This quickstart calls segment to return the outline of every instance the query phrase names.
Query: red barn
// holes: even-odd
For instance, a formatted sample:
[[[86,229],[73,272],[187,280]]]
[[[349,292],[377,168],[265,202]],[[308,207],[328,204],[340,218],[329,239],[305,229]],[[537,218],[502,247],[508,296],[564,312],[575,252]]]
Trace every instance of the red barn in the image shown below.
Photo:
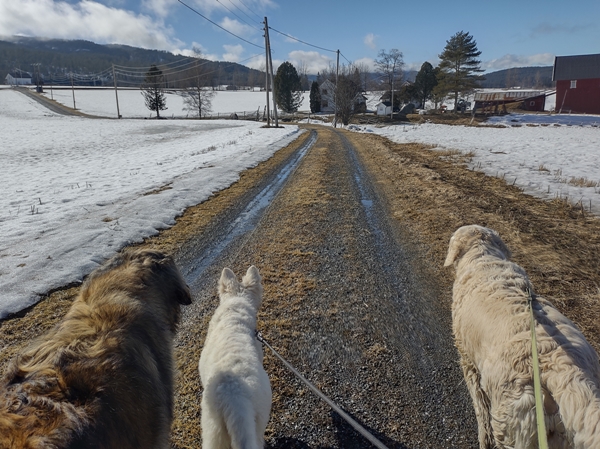
[[[555,57],[553,73],[553,79],[556,83],[556,111],[561,112],[586,113],[593,114],[600,114],[600,54],[595,54],[591,55],[561,56]]]

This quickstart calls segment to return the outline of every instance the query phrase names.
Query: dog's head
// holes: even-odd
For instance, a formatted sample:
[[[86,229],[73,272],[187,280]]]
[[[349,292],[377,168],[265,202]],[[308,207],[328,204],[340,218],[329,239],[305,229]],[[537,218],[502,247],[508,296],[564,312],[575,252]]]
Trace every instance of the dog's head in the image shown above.
[[[255,307],[259,307],[262,300],[263,287],[261,283],[261,277],[258,270],[255,266],[250,266],[242,279],[241,284],[237,279],[233,271],[228,268],[224,268],[218,285],[219,294],[222,300],[229,295],[238,296],[250,296]]]
[[[179,306],[192,304],[190,291],[175,263],[171,257],[159,251],[144,249],[127,249],[112,258],[91,273],[83,284],[81,291],[81,297],[85,302],[92,303],[96,297],[103,297],[106,292],[115,291],[127,291],[150,307],[162,311],[169,320],[169,324],[174,328],[179,320]]]
[[[506,246],[496,231],[477,225],[470,225],[461,227],[455,231],[450,240],[448,251],[444,266],[449,266],[460,260],[469,250],[475,246],[484,246],[488,249],[494,249],[502,255],[506,259],[510,259],[511,255],[510,251]]]

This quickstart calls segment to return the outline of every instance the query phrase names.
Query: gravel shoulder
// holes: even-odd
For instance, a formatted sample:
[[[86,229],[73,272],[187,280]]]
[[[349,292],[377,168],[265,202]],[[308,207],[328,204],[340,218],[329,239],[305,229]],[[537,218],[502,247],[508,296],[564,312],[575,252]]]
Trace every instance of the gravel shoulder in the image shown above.
[[[597,351],[600,347],[600,275],[596,267],[600,254],[600,221],[562,202],[543,202],[498,179],[468,170],[460,153],[433,151],[421,144],[395,144],[381,137],[311,126],[319,132],[318,139],[253,231],[226,251],[204,275],[194,294],[194,304],[185,309],[176,344],[178,374],[172,442],[174,448],[201,447],[200,412],[201,390],[197,366],[208,322],[217,304],[216,283],[222,266],[229,266],[240,276],[252,263],[261,269],[265,292],[258,325],[265,338],[308,378],[390,448],[469,448],[477,446],[475,418],[459,367],[450,329],[452,270],[442,268],[450,235],[461,225],[477,223],[498,230],[513,252],[513,259],[527,270],[538,293],[553,301],[562,312],[578,324]],[[266,349],[265,365],[273,386],[273,407],[266,438],[270,448],[367,448],[371,446],[296,379]],[[305,134],[264,163],[245,172],[237,183],[183,213],[174,227],[143,243],[174,255],[180,265],[186,265],[247,196],[259,189],[294,153],[309,134]],[[77,285],[56,292],[34,307],[0,324],[0,370],[30,340],[55,324],[65,313],[77,292]]]

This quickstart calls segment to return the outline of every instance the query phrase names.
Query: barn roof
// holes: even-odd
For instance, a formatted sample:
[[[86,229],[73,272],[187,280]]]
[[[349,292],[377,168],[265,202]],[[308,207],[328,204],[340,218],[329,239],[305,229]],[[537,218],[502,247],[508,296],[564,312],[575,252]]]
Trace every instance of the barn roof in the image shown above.
[[[555,57],[553,73],[553,81],[566,80],[589,79],[600,78],[600,54],[594,54],[590,55],[560,56]]]

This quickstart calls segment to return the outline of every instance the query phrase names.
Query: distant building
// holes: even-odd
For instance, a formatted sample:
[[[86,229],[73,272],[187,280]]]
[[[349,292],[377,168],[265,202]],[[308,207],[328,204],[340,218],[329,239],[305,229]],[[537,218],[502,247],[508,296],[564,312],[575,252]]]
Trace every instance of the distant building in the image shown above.
[[[506,111],[506,104],[521,102],[520,108],[531,111],[544,111],[545,105],[546,92],[535,90],[506,90],[502,91],[483,91],[475,93],[474,99],[475,103],[475,109],[498,113],[500,105],[504,114]]]
[[[376,115],[381,116],[386,116],[391,115],[392,109],[392,107],[391,102],[387,101],[383,101],[377,104]]]
[[[600,114],[600,54],[594,54],[590,55],[560,56],[555,57],[553,72],[553,79],[556,83],[556,110],[562,112]]]
[[[6,84],[13,85],[32,85],[32,77],[31,73],[23,71],[19,69],[15,69],[9,73],[5,78]]]
[[[324,80],[319,87],[321,98],[321,112],[326,113],[335,113],[335,84],[329,80]],[[354,106],[353,111],[357,113],[362,112],[366,112],[366,106],[367,98],[362,93],[358,93],[354,99]]]

